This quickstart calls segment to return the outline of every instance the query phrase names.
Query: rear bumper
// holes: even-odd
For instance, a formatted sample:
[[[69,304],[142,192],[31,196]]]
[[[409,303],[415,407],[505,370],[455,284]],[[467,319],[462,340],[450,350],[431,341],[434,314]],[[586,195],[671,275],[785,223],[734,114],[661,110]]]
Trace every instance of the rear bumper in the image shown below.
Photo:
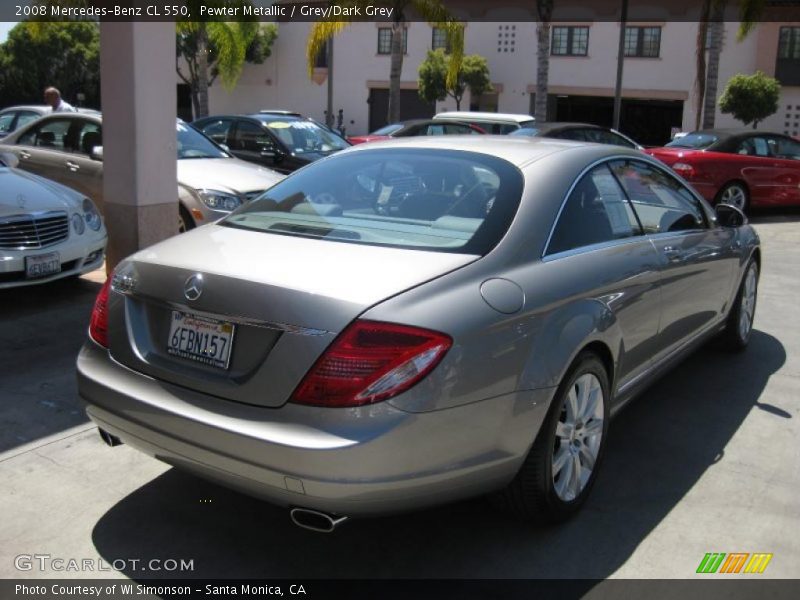
[[[87,414],[97,425],[132,446],[163,461],[279,505],[306,507],[333,513],[356,516],[394,512],[438,504],[485,493],[503,487],[516,474],[544,418],[553,389],[514,393],[463,406],[429,413],[407,413],[384,403],[350,409],[326,409],[288,404],[280,408],[264,408],[222,400],[149,378],[116,363],[105,350],[88,340],[78,358],[79,394],[86,404]]]

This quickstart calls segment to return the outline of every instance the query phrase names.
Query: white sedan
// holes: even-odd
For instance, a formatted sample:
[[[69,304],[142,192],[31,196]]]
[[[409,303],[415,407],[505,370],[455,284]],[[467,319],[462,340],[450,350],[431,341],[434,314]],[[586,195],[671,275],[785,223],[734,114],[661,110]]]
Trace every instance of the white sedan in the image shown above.
[[[0,289],[45,282],[78,275],[94,270],[102,264],[107,240],[107,234],[100,215],[92,201],[79,193],[47,179],[16,169],[17,160],[15,156],[3,152],[0,157]]]

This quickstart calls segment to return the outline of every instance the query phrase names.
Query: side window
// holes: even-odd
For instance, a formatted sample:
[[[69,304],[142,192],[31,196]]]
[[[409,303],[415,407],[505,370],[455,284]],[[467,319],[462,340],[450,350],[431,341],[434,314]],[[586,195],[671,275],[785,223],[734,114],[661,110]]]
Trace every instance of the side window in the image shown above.
[[[46,121],[37,127],[35,127],[19,138],[18,144],[52,149],[64,151],[69,149],[65,148],[69,142],[69,134],[71,123],[71,119],[54,119]]]
[[[221,119],[210,122],[202,128],[202,132],[218,144],[227,144],[228,134],[232,124],[232,120],[228,119]]]
[[[440,135],[444,135],[446,131],[446,127],[450,127],[442,124],[429,124],[426,130],[425,135],[429,136]]]
[[[766,157],[770,156],[770,149],[766,139],[760,136],[758,137],[750,137],[741,141],[737,149],[738,154],[754,156]]]
[[[12,112],[0,115],[0,135],[4,135],[10,131],[12,123],[16,114]]]
[[[101,126],[96,123],[87,121],[83,125],[78,134],[78,139],[75,151],[89,156],[95,147],[103,145],[102,138],[102,133]]]
[[[552,254],[603,242],[626,238],[641,234],[641,229],[634,213],[620,186],[606,165],[599,165],[583,176],[575,186],[566,202],[555,227],[546,254]]]
[[[772,155],[776,158],[790,160],[800,160],[800,143],[788,137],[777,137],[770,138],[770,144],[772,151]]]
[[[259,152],[273,149],[274,145],[270,136],[265,132],[261,126],[252,123],[248,121],[238,121],[235,137],[235,145],[237,149],[252,152]]]
[[[703,229],[708,227],[704,212],[699,202],[689,190],[676,179],[654,166],[634,160],[612,162],[612,169],[631,201],[644,230],[647,234]]]
[[[21,127],[35,120],[41,116],[40,114],[34,112],[26,111],[22,111],[18,113],[17,122],[15,128]]]

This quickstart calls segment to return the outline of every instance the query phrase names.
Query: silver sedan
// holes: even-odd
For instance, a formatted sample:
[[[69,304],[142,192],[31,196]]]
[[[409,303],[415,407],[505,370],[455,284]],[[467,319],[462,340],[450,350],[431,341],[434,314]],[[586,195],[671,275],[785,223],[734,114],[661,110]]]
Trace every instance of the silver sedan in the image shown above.
[[[729,347],[743,350],[750,338],[761,257],[758,237],[739,210],[722,204],[714,210],[667,167],[631,149],[539,138],[448,135],[357,146],[298,171],[220,222],[143,250],[121,263],[97,299],[89,337],[78,358],[79,389],[89,414],[111,446],[123,441],[164,461],[289,508],[297,525],[329,532],[347,517],[407,510],[491,492],[501,506],[523,517],[559,522],[583,505],[597,476],[608,437],[610,417],[679,360],[710,338],[721,335]]]

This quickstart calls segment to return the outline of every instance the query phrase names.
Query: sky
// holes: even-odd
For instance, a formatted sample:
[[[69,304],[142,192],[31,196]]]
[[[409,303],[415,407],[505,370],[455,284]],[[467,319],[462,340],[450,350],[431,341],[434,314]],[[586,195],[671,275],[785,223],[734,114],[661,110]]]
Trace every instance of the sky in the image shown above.
[[[15,22],[0,22],[0,44],[6,40],[9,30],[13,28],[17,23]]]

